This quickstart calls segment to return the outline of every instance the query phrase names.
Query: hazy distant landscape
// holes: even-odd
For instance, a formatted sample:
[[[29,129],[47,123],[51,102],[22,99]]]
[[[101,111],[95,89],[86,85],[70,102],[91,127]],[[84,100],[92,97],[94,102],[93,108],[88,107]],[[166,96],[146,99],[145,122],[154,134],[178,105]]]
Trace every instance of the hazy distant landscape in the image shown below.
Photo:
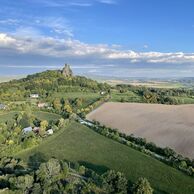
[[[24,75],[21,75],[13,76],[14,75],[8,76],[9,75],[5,76],[1,76],[0,74],[0,83],[5,82],[16,79],[19,79],[25,77]]]

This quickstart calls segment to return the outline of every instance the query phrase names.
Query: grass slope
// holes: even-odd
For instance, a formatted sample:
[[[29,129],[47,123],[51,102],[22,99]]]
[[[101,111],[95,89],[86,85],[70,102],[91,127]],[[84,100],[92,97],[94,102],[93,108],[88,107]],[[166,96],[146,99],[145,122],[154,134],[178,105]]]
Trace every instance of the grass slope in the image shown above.
[[[83,99],[83,107],[85,107],[93,103],[98,100],[98,98],[102,97],[101,96],[100,93],[85,92],[79,91],[81,92],[60,92],[52,93],[54,94],[50,97],[49,98],[53,100],[53,99],[57,98],[72,99],[80,98]]]
[[[175,99],[176,99],[179,104],[194,104],[194,98],[192,97],[193,98],[189,97],[182,97],[176,96],[178,97],[171,97]]]
[[[57,120],[61,118],[61,116],[57,114],[53,113],[46,112],[40,111],[36,111],[35,110],[34,115],[41,120],[49,120],[47,121],[53,120]]]
[[[0,114],[0,122],[4,123],[5,122],[11,119],[15,116],[16,113],[17,115],[17,111],[5,112],[1,111]]]
[[[111,94],[111,100],[109,101],[115,102],[119,102],[123,99],[124,101],[131,102],[142,102],[142,97],[138,96],[138,95],[131,91],[125,92],[126,93],[121,93],[117,91],[113,91]]]
[[[60,114],[59,116],[58,114],[40,111],[35,111],[33,114],[38,118],[41,120],[49,120],[47,121],[53,120],[57,120],[61,118]],[[2,122],[2,123],[7,121],[13,118],[14,118],[14,116],[19,112],[17,111],[11,111],[9,112],[0,112],[0,122]]]
[[[30,150],[26,150],[19,154],[17,156],[27,161],[32,154],[38,153],[42,153],[47,159],[51,157],[55,157],[59,159],[64,159],[75,162],[81,162],[87,166],[95,170],[100,173],[104,172],[108,169],[114,169],[125,173],[129,180],[133,182],[137,180],[137,178],[142,177],[146,177],[150,181],[152,185],[155,189],[156,193],[162,193],[189,194],[194,193],[194,189],[193,178],[189,177],[178,171],[144,154],[112,140],[98,134],[86,127],[74,122],[73,122],[65,129],[60,131],[56,134],[50,137],[43,142],[37,147]]]

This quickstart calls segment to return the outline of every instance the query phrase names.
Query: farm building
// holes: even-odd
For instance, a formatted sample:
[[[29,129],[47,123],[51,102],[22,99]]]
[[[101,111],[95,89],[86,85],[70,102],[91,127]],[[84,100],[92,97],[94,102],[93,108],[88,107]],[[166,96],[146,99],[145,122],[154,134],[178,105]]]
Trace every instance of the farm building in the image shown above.
[[[38,103],[37,107],[38,105],[38,108],[41,108],[48,107],[48,103]]]
[[[38,127],[34,127],[33,130],[33,132],[38,134],[40,130],[40,128]]]
[[[28,126],[30,127],[27,127],[22,130],[24,132],[22,133],[27,133],[32,131],[32,127]]]
[[[6,109],[6,105],[2,104],[0,104],[0,110],[5,110]]]
[[[54,133],[53,130],[54,129],[49,129],[46,131],[48,135],[52,135]]]
[[[39,94],[30,94],[30,98],[39,98]]]
[[[105,91],[101,91],[100,94],[103,95],[105,94]]]

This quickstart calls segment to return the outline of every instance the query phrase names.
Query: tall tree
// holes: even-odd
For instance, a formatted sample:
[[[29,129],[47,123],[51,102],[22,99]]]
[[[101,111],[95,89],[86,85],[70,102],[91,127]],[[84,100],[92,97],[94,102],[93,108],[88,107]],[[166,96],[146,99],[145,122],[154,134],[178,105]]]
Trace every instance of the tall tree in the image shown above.
[[[135,194],[152,194],[153,192],[153,190],[150,185],[149,181],[145,178],[139,178],[137,182],[133,185],[132,189],[132,193]]]

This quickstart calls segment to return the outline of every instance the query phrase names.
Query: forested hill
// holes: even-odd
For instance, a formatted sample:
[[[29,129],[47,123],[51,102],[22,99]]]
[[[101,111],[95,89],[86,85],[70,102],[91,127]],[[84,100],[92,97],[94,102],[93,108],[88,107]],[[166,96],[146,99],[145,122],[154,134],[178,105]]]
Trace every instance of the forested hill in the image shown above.
[[[67,92],[71,91],[92,91],[96,92],[97,91],[107,90],[111,87],[108,84],[104,83],[98,83],[98,82],[88,78],[80,76],[65,76],[58,70],[51,70],[43,72],[34,74],[33,75],[29,75],[25,78],[17,80],[13,80],[5,83],[0,83],[0,100],[14,100],[12,101],[18,100],[22,100],[30,96],[30,94],[36,93],[40,95],[42,97],[47,97],[50,93],[54,92],[67,91]]]

